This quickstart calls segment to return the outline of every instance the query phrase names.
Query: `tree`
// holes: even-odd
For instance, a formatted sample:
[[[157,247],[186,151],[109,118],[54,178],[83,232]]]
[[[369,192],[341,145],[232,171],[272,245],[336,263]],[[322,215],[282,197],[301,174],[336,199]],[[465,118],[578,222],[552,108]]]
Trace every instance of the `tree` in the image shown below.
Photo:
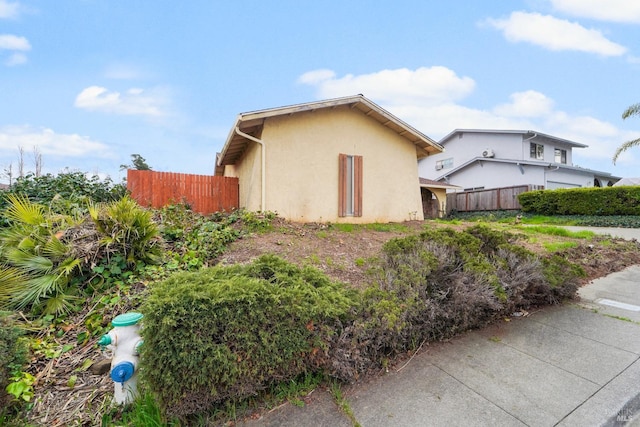
[[[132,169],[139,170],[151,170],[151,167],[147,164],[145,159],[141,155],[137,154],[131,154],[132,163],[131,165],[125,164],[120,165],[120,170]]]
[[[38,147],[34,145],[33,150],[34,163],[35,171],[35,176],[39,178],[42,174],[42,168],[43,164],[42,155]]]
[[[13,163],[9,163],[8,165],[4,167],[3,171],[2,176],[8,178],[9,182],[9,186],[11,187],[13,183],[14,174],[13,167]]]
[[[18,177],[24,177],[24,148],[20,145],[18,148],[19,157],[18,162]]]
[[[613,163],[615,164],[620,154],[630,148],[640,145],[640,138],[636,138],[638,139],[631,140],[624,143],[618,147],[613,157]],[[622,115],[622,119],[626,119],[632,116],[640,116],[640,103],[632,105],[627,108]]]

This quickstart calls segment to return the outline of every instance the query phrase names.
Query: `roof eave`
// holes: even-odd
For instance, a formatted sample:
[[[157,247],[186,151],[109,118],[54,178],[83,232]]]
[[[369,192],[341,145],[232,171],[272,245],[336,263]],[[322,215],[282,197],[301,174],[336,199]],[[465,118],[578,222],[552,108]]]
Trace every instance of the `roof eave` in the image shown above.
[[[474,129],[456,129],[445,136],[439,141],[440,145],[444,144],[455,135],[461,133],[485,133],[508,134],[513,134],[532,135],[541,136],[546,138],[564,143],[576,148],[587,148],[588,145],[561,138],[540,132],[533,130],[510,130],[488,129]]]
[[[416,154],[418,159],[424,158],[430,155],[445,151],[443,147],[427,136],[366,98],[362,95],[351,96],[269,109],[261,110],[239,114],[234,125],[229,134],[218,159],[218,166],[233,164],[235,158],[229,159],[229,151],[233,148],[242,148],[238,142],[245,139],[236,134],[236,128],[244,129],[252,126],[260,127],[268,117],[287,115],[327,108],[335,108],[341,106],[349,106],[353,108],[357,108],[366,115],[371,117],[413,143],[416,147]]]

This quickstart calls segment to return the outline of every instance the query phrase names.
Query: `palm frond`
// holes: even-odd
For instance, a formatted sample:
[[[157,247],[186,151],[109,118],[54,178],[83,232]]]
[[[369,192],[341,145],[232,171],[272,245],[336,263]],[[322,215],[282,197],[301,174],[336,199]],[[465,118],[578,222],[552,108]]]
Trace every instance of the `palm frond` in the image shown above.
[[[5,215],[10,221],[20,223],[39,226],[45,222],[45,207],[39,204],[31,202],[29,199],[23,196],[10,193],[5,196],[9,202],[9,205],[5,211]]]
[[[59,278],[67,278],[72,275],[73,271],[80,268],[81,263],[81,259],[71,257],[66,259],[55,268]]]
[[[54,295],[58,290],[58,277],[52,274],[48,274],[37,277],[31,278],[24,283],[21,289],[14,293],[12,297],[12,305],[19,309],[22,309],[30,305],[37,305],[40,301],[46,297]]]
[[[51,272],[54,266],[53,262],[48,258],[23,251],[16,248],[6,248],[3,252],[6,261],[11,265],[30,273],[41,273],[45,274]]]
[[[628,141],[619,146],[616,151],[613,157],[613,163],[615,164],[618,158],[623,152],[632,147],[640,145],[640,138],[634,140]]]
[[[640,103],[639,103],[629,106],[623,113],[621,118],[626,119],[632,116],[636,115],[640,115]]]
[[[12,267],[0,266],[0,307],[5,308],[9,308],[9,303],[12,297],[18,290],[25,280],[25,277],[19,270]]]
[[[68,255],[71,251],[69,246],[62,242],[53,234],[48,241],[43,245],[41,251],[42,255],[55,259],[59,259],[64,257]]]
[[[73,309],[73,302],[79,301],[79,298],[62,293],[58,293],[56,295],[49,297],[44,305],[43,310],[45,314],[62,314],[71,312]]]

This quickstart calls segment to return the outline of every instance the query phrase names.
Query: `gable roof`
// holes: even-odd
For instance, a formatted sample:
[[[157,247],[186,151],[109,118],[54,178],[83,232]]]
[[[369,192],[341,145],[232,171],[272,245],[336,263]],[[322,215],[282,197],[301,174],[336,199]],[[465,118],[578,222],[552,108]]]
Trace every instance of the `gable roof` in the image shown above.
[[[419,158],[442,152],[443,148],[438,143],[365,97],[360,94],[358,95],[306,103],[249,112],[239,114],[230,132],[221,152],[217,157],[216,167],[233,164],[238,160],[247,147],[251,138],[247,138],[244,134],[256,139],[260,138],[265,120],[272,117],[290,115],[322,109],[329,109],[344,106],[358,110],[377,121],[413,143],[416,147]]]
[[[475,157],[460,165],[450,170],[435,179],[438,181],[445,179],[445,180],[451,175],[455,174],[460,171],[477,162],[489,162],[513,164],[517,166],[522,166],[527,165],[531,166],[548,167],[591,174],[601,177],[604,177],[612,179],[620,179],[620,177],[614,176],[607,172],[593,170],[580,167],[563,164],[545,162],[526,160],[521,160],[501,159],[481,157]]]
[[[557,137],[533,130],[508,130],[474,129],[455,129],[440,140],[439,143],[443,147],[447,141],[453,138],[453,136],[464,133],[484,133],[489,134],[493,133],[498,134],[519,134],[528,137],[526,138],[532,140],[539,137],[563,143],[570,146],[578,148],[586,148],[588,145]]]
[[[420,187],[429,188],[452,189],[461,189],[462,187],[455,185],[429,179],[423,178],[419,178],[419,181]]]

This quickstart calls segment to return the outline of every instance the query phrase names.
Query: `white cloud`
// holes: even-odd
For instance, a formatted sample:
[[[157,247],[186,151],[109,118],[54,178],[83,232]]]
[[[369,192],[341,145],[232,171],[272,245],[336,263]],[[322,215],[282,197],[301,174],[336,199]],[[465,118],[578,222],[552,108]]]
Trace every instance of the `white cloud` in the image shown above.
[[[333,79],[336,75],[334,71],[326,69],[318,69],[320,70],[315,70],[307,72],[298,78],[298,83],[314,85],[323,81]]]
[[[515,93],[510,96],[511,102],[506,104],[501,104],[494,108],[494,113],[501,116],[512,117],[539,117],[547,114],[553,109],[554,101],[537,91],[530,90],[528,91]]]
[[[81,91],[76,97],[74,105],[79,108],[94,111],[123,115],[139,115],[151,117],[159,117],[167,114],[162,109],[167,102],[166,96],[161,89],[153,89],[148,95],[143,89],[137,88],[133,88],[124,93],[114,91],[110,91],[106,88],[98,86],[90,86]]]
[[[4,0],[0,0],[0,18],[5,19],[14,19],[18,17],[20,11],[20,7],[19,3],[15,2],[11,2]]]
[[[313,71],[302,75],[298,80],[317,88],[318,98],[336,97],[361,93],[436,140],[454,129],[462,127],[520,128],[529,123],[522,119],[502,116],[491,111],[478,110],[460,105],[456,102],[471,94],[475,88],[475,82],[469,77],[459,78],[454,71],[441,66],[419,68],[414,71],[406,69],[388,70],[362,75],[349,75],[339,78],[330,70]]]
[[[465,106],[463,98],[471,93],[475,84],[471,78],[458,79],[454,72],[443,67],[420,68],[419,70],[438,70],[433,75],[449,76],[441,79],[425,79],[415,86],[421,88],[430,87],[438,96],[423,94],[407,94],[412,86],[406,82],[416,81],[416,76],[408,77],[409,69],[396,73],[387,70],[363,75],[348,75],[339,79],[331,70],[323,70],[320,74],[304,73],[297,81],[316,87],[318,98],[361,93],[432,138],[438,140],[457,128],[523,130],[530,129],[589,145],[588,149],[574,149],[574,164],[598,170],[616,172],[611,160],[616,148],[624,141],[637,138],[640,132],[623,131],[612,124],[589,116],[571,114],[557,109],[554,100],[542,93],[534,90],[527,90],[511,94],[508,101],[486,109],[479,109]],[[634,153],[625,153],[617,163],[621,167],[634,164]],[[442,82],[442,87],[437,87],[438,81]],[[376,84],[387,86],[376,88]],[[629,175],[629,171],[618,174]]]
[[[320,97],[329,98],[352,95],[359,93],[382,102],[393,105],[413,102],[423,105],[435,105],[445,102],[463,98],[474,90],[476,84],[470,77],[459,77],[450,69],[440,66],[424,67],[413,70],[406,69],[384,70],[374,73],[355,76],[351,74],[338,78],[332,70],[316,70],[304,74],[299,78],[298,82],[318,87]]]
[[[105,144],[77,134],[59,134],[48,128],[35,129],[29,126],[5,126],[0,128],[0,151],[4,151],[10,153],[14,153],[18,147],[22,147],[28,151],[33,147],[37,147],[43,155],[62,157],[82,157],[84,156],[108,158],[112,156],[109,149]]]
[[[14,66],[21,65],[27,62],[27,56],[23,52],[31,50],[31,45],[27,39],[23,37],[8,34],[0,35],[0,51],[6,50],[11,52],[4,62],[5,66]]]
[[[640,23],[640,2],[633,0],[550,0],[553,7],[559,11],[576,16],[589,18],[597,20],[619,22]]]
[[[577,23],[560,19],[547,15],[517,11],[511,13],[508,19],[488,19],[486,23],[502,31],[506,39],[512,42],[526,42],[555,51],[578,51],[597,54],[605,56],[621,56],[627,51],[625,47],[609,40],[598,30],[588,29]]]
[[[24,37],[17,36],[9,34],[2,34],[0,37],[0,49],[6,50],[10,50],[27,51],[31,49],[31,46],[28,40]]]

